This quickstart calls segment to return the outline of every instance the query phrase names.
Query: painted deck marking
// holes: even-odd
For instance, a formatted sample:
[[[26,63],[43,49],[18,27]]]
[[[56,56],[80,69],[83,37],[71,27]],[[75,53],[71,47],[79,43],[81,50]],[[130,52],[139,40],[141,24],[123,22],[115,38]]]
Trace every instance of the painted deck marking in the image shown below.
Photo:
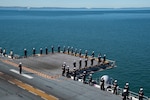
[[[25,74],[24,73],[20,74],[19,71],[18,71],[14,69],[10,69],[10,71],[15,73],[25,77],[29,79],[32,79],[33,77],[29,75]]]
[[[35,95],[37,95],[44,99],[45,100],[59,100],[59,99],[53,96],[46,93],[43,93],[43,91],[36,88],[32,87],[28,84],[22,82],[18,80],[13,78],[13,77],[10,76],[0,72],[0,77],[1,79],[4,78],[4,80],[8,80],[11,84],[16,85],[21,88],[26,90],[31,93]]]

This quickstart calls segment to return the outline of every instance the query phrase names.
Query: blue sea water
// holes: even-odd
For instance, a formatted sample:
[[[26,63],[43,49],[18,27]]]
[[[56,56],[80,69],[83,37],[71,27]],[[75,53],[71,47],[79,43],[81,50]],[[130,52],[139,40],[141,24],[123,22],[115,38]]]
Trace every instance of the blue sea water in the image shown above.
[[[81,9],[74,10],[70,9],[70,10],[62,9],[64,10],[58,9],[54,10],[54,9],[45,10],[25,9],[12,9],[14,10],[8,9],[0,9],[0,47],[6,48],[7,52],[13,50],[16,54],[23,55],[23,49],[26,48],[30,52],[34,46],[36,49],[48,47],[49,49],[53,45],[55,46],[60,45],[61,47],[66,46],[72,46],[75,48],[82,49],[83,51],[87,49],[89,52],[95,51],[96,55],[99,53],[106,54],[108,58],[116,61],[117,67],[113,69],[95,73],[93,76],[97,78],[105,74],[107,74],[117,80],[120,87],[124,86],[126,82],[130,82],[130,90],[135,91],[133,92],[138,92],[140,87],[144,88],[145,95],[150,96],[150,10],[145,10],[141,9],[135,10],[122,9],[122,10],[118,9],[104,10],[100,9],[86,10],[88,9],[80,10]]]

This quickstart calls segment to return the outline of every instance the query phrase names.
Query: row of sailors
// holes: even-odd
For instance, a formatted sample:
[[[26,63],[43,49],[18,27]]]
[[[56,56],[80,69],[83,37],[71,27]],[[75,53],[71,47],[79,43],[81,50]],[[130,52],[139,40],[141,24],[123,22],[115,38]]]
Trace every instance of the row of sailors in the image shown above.
[[[127,81],[126,83],[123,90],[122,95],[122,100],[128,100],[129,98],[129,84]],[[69,66],[66,65],[66,62],[64,62],[62,66],[62,76],[70,77],[69,72]],[[116,94],[117,96],[118,92],[118,85],[117,80],[115,80],[112,87],[113,91],[113,94]],[[100,89],[104,91],[105,89],[105,82],[104,78],[101,78],[100,83]],[[86,77],[87,75],[86,71],[83,71],[82,75],[82,79],[84,84],[87,83],[86,81]],[[143,100],[144,92],[143,93],[143,88],[140,88],[139,95],[139,100]],[[91,85],[93,84],[92,74],[90,74],[88,78],[90,80],[88,80],[88,84]],[[74,70],[72,76],[73,74],[73,80],[76,80],[76,67],[74,67]]]
[[[4,57],[6,54],[6,49],[4,48],[3,50],[0,46],[0,54],[3,54]],[[33,47],[32,52],[33,56],[37,55],[36,54],[36,49],[34,48]],[[24,52],[24,56],[26,59],[27,55],[27,50],[25,47]],[[92,57],[91,61],[92,59],[92,63],[94,60],[94,56],[95,56],[94,50],[91,55]],[[12,49],[10,52],[11,59],[12,57],[13,59],[14,54]],[[85,50],[85,58],[89,57],[88,56],[88,52],[89,51]],[[102,58],[100,54],[98,56],[98,62],[101,62],[101,58]],[[48,53],[48,49],[49,48],[45,47],[45,52],[46,56]],[[53,54],[54,52],[54,46],[51,46],[51,50]],[[104,63],[106,60],[106,56],[104,53],[103,59]],[[42,56],[43,52],[43,50],[41,47],[40,49],[40,53]],[[79,56],[81,56],[82,51],[80,48],[79,52]],[[67,52],[66,51],[65,47],[64,45],[63,53]],[[60,53],[60,46],[58,46],[58,53]],[[68,49],[67,50],[69,55],[69,53],[70,48],[68,45]],[[71,52],[73,55],[73,47],[71,47]],[[74,54],[75,52],[75,57],[77,54],[77,50],[76,48]],[[92,65],[94,64],[90,64]]]

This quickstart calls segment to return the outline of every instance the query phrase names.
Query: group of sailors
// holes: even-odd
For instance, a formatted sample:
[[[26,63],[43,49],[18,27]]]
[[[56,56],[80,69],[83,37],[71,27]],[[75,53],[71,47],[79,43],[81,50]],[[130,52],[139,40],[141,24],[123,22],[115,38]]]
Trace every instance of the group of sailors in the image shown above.
[[[0,47],[0,53],[4,58],[6,55],[6,49],[4,48],[3,50],[2,47]],[[13,60],[14,55],[13,50],[10,50],[10,56]]]

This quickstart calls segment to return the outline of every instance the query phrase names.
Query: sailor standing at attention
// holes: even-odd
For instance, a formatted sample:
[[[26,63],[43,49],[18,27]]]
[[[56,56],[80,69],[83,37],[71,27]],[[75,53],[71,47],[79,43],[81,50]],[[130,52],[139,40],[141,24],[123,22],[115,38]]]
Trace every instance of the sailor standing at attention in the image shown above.
[[[69,78],[69,66],[67,66],[66,71],[66,77]]]
[[[76,67],[76,61],[74,59],[73,66],[74,67]]]
[[[125,90],[126,88],[126,94],[128,99],[129,93],[129,83],[127,81],[126,84],[124,87]]]
[[[105,90],[104,86],[104,82],[105,82],[104,78],[101,78],[100,84],[101,90]]]
[[[87,65],[88,59],[86,57],[85,62],[85,67],[87,67]]]
[[[81,69],[82,65],[82,59],[80,57],[79,64],[79,69]]]
[[[21,75],[22,71],[22,63],[20,61],[18,68],[19,66],[19,72]]]
[[[94,57],[94,50],[92,53],[92,57]]]
[[[140,88],[139,95],[139,100],[143,100],[144,92],[143,93],[143,88]]]
[[[113,84],[113,90],[114,88],[113,93],[114,94],[118,95],[117,94],[117,86],[118,88],[117,80],[115,80]]]
[[[62,66],[62,76],[64,76],[65,72],[66,68],[65,70],[66,66],[66,62],[64,62]]]
[[[33,50],[33,56],[35,56],[36,51],[34,47]]]
[[[41,56],[43,51],[41,47],[40,49],[40,54]]]
[[[63,48],[63,53],[65,53],[66,49],[65,45]]]
[[[27,58],[27,51],[25,47],[24,52],[24,58]]]
[[[11,50],[10,53],[11,59],[13,59],[13,54],[14,56],[13,51],[14,50]]]
[[[49,48],[45,47],[46,55],[48,54],[48,49]]]
[[[58,45],[58,53],[60,53],[60,45]]]
[[[76,78],[76,68],[74,66],[73,77],[74,81]]]
[[[84,71],[83,74],[83,82],[85,85],[86,77],[86,71]]]
[[[54,52],[54,46],[52,44],[51,48],[53,54]]]
[[[125,89],[123,89],[122,98],[122,100],[127,100],[127,90]]]
[[[92,74],[90,74],[89,77],[89,85],[93,84],[92,83]]]

